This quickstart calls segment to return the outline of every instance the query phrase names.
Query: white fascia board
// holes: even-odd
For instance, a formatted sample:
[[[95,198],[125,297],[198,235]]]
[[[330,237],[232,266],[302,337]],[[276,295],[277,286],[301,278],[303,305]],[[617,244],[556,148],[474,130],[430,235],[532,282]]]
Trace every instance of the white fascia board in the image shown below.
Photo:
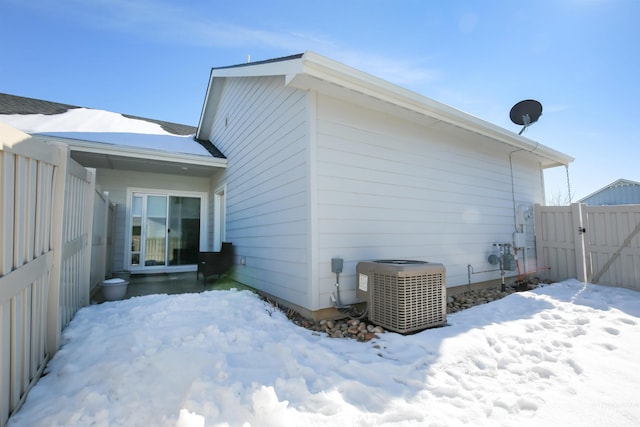
[[[303,77],[310,76],[418,113],[451,125],[474,132],[513,147],[517,150],[528,151],[548,160],[543,164],[544,168],[566,165],[574,161],[572,157],[454,108],[359,70],[310,51],[307,51],[300,57],[278,61],[242,65],[212,70],[207,96],[202,116],[209,103],[210,90],[216,77],[256,77],[281,75],[285,77],[285,84],[303,90],[312,89],[309,85],[310,79]],[[201,137],[201,131],[199,127],[197,135]]]
[[[567,164],[573,161],[572,157],[471,115],[429,98],[398,86],[389,82],[327,58],[312,52],[306,52],[302,58],[304,67],[302,72],[307,75],[315,77],[410,110],[458,127],[480,134],[511,146],[518,150],[529,151],[547,159],[544,167],[553,167]],[[296,80],[295,75],[289,75],[286,82],[295,87],[298,81],[303,85],[308,79]]]
[[[276,60],[271,62],[255,63],[256,64],[249,63],[227,68],[214,68],[211,73],[213,77],[258,77],[297,74],[303,72],[303,58],[294,58],[280,61]]]
[[[213,69],[210,73],[208,84],[205,96],[201,110],[200,117],[197,129],[195,135],[196,139],[204,139],[202,133],[206,118],[206,114],[211,95],[213,80]]]
[[[209,140],[210,136],[210,128],[215,119],[215,116],[217,108],[217,102],[222,83],[217,79],[214,80],[213,69],[210,76],[206,93],[202,108],[198,125],[195,136],[197,139],[204,140]]]
[[[115,156],[144,159],[192,165],[208,166],[222,168],[226,168],[227,164],[227,159],[196,155],[185,153],[171,152],[124,146],[78,140],[72,140],[63,138],[48,136],[42,136],[41,139],[51,141],[63,142],[73,151],[101,154]]]

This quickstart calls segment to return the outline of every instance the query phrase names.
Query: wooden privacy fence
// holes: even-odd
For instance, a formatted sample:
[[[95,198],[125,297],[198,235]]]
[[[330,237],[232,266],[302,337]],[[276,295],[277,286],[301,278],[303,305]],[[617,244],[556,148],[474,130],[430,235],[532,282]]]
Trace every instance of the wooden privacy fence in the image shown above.
[[[0,380],[0,427],[4,426],[11,413],[19,408],[29,389],[39,378],[49,358],[59,347],[61,332],[78,309],[89,303],[89,271],[91,247],[92,206],[95,183],[95,171],[83,168],[71,159],[66,145],[39,140],[0,124]]]
[[[569,206],[547,206],[535,205],[536,252],[539,266],[550,280],[557,281],[575,277],[582,282],[598,283],[640,290],[640,205],[596,206],[589,206],[581,204],[573,204]]]

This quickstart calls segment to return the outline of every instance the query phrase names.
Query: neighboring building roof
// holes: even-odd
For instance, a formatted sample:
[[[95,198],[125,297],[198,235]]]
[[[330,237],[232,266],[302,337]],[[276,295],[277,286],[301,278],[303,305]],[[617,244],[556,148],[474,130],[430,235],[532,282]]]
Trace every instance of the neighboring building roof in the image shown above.
[[[63,140],[71,149],[73,157],[84,165],[90,167],[108,167],[116,169],[120,167],[139,171],[141,166],[151,170],[160,170],[158,165],[173,164],[176,171],[187,170],[183,165],[194,165],[189,173],[203,175],[207,174],[207,168],[226,167],[226,158],[210,141],[194,139],[195,127],[158,120],[94,109],[0,93],[0,121],[10,126],[32,135],[49,139]]]
[[[217,104],[213,99],[219,89],[218,77],[237,77],[285,76],[285,85],[304,90],[312,89],[349,99],[366,99],[368,105],[376,104],[381,109],[394,109],[402,114],[417,113],[424,124],[435,125],[443,124],[453,126],[482,135],[498,142],[506,144],[517,150],[529,151],[541,159],[543,168],[569,164],[574,158],[522,136],[485,121],[419,94],[312,52],[308,51],[304,53],[279,58],[230,66],[212,68],[204,105],[196,135],[197,139],[209,139],[209,134],[216,112]]]
[[[591,206],[612,205],[635,204],[640,204],[640,182],[624,179],[619,179],[579,200],[579,203],[584,203]]]

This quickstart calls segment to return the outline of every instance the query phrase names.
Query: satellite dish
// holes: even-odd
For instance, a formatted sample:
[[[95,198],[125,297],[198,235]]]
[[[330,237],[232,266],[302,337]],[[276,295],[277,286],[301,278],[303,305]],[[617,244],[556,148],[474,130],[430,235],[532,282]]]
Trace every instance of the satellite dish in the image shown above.
[[[520,136],[528,126],[536,122],[542,114],[542,107],[541,103],[535,100],[523,100],[513,106],[510,112],[510,118],[513,123],[524,126],[519,133]]]

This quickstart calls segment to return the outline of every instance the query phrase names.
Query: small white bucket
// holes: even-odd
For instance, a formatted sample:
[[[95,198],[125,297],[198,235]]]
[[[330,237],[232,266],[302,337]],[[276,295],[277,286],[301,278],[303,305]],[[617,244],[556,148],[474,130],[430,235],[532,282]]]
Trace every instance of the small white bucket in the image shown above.
[[[129,281],[118,278],[113,278],[101,282],[102,287],[102,291],[105,301],[111,301],[120,300],[124,298],[126,294]]]
[[[115,271],[111,273],[112,278],[117,278],[122,279],[128,281],[130,280],[131,273],[132,272],[123,270],[124,271]]]

